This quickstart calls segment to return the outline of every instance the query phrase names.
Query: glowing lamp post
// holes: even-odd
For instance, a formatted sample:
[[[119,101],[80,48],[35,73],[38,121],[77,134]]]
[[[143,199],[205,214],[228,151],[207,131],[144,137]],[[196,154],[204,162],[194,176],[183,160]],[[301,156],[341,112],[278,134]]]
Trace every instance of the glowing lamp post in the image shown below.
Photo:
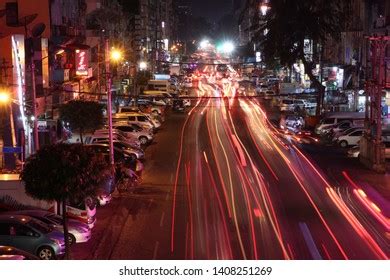
[[[270,8],[268,4],[265,2],[264,2],[260,5],[260,9],[262,16],[266,16],[267,13]]]
[[[211,43],[207,40],[204,40],[200,42],[200,48],[202,49],[206,49],[210,44]]]
[[[113,49],[111,52],[110,56],[111,60],[117,62],[121,60],[123,56],[122,57],[122,52],[116,49]]]
[[[0,89],[0,104],[9,105],[10,111],[10,120],[11,130],[12,144],[15,148],[16,144],[16,142],[15,127],[11,103],[17,103],[17,101],[11,98],[10,93],[7,92],[7,91]]]
[[[222,52],[229,55],[234,51],[235,47],[233,43],[231,42],[226,42],[222,44],[221,49]]]
[[[105,62],[106,72],[107,94],[107,111],[109,130],[109,139],[110,159],[110,163],[113,167],[114,163],[114,151],[113,138],[112,117],[112,103],[111,86],[112,80],[111,82],[110,63],[110,59],[113,61],[117,62],[121,60],[122,59],[122,55],[121,51],[115,49],[109,50],[109,39],[107,38],[105,42]]]
[[[11,99],[8,93],[4,91],[0,91],[0,103],[4,104],[8,104],[9,103]]]
[[[139,68],[142,72],[143,71],[147,69],[147,63],[143,61],[142,60],[139,64]]]

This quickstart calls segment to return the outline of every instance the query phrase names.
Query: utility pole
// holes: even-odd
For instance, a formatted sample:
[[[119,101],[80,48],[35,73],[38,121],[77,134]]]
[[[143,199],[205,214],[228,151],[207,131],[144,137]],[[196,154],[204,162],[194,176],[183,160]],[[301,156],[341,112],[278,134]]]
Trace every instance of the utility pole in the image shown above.
[[[34,152],[37,152],[39,149],[39,140],[38,127],[37,108],[36,92],[35,75],[35,66],[33,56],[31,58],[31,69],[32,89],[32,100],[33,102],[32,106],[33,114],[33,130],[34,148]]]
[[[114,152],[113,141],[112,120],[112,104],[111,87],[111,83],[110,62],[110,57],[109,40],[107,37],[105,40],[105,64],[106,76],[107,98],[107,114],[108,118],[109,134],[109,139],[110,159],[110,163],[113,167],[114,165]]]
[[[360,159],[363,164],[379,173],[383,173],[386,171],[384,151],[384,146],[382,142],[382,108],[381,104],[382,100],[382,92],[385,85],[385,51],[387,46],[390,42],[390,36],[382,36],[378,37],[367,37],[371,48],[371,67],[372,69],[371,80],[366,82],[366,108],[365,131],[360,143],[361,154]]]

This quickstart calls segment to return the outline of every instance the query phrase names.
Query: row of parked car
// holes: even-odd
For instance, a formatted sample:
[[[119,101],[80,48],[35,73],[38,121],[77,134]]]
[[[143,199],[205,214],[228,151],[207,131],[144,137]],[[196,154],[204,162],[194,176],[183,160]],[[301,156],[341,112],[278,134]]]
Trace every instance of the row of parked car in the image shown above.
[[[350,148],[346,154],[350,157],[358,157],[360,153],[360,148],[359,144],[365,130],[364,127],[364,122],[365,114],[358,112],[342,112],[340,113],[333,113],[329,114],[321,120],[320,124],[316,127],[315,132],[321,136],[328,143],[339,146],[342,148]],[[390,157],[390,131],[385,128],[382,132],[382,140],[385,146],[385,155],[388,160]]]
[[[65,247],[63,221],[62,217],[51,212],[42,210],[23,210],[21,211],[5,212],[0,215],[0,244],[6,244],[6,246],[0,245],[0,259],[39,259],[48,260],[57,258],[65,253]],[[68,219],[69,244],[87,242],[91,237],[91,228],[86,224],[75,219]]]
[[[6,209],[0,209],[0,231],[0,259],[55,259],[61,257],[64,253],[65,248],[63,222],[62,217],[49,211],[41,210],[35,210],[3,211]],[[113,133],[115,162],[133,163],[138,160],[142,161],[145,157],[144,148],[149,144],[153,142],[155,134],[161,126],[164,119],[165,107],[153,105],[155,112],[150,112],[151,107],[140,106],[120,107],[119,112],[113,115]],[[108,204],[111,200],[111,195],[115,189],[115,179],[110,175],[102,185],[95,198],[88,198],[80,203],[68,202],[67,208],[69,239],[70,244],[88,242],[92,235],[92,229],[96,223],[97,205],[103,206]],[[83,135],[83,142],[97,153],[104,155],[109,160],[109,128],[105,126],[95,131]],[[74,133],[68,142],[73,143],[81,142],[81,134]]]

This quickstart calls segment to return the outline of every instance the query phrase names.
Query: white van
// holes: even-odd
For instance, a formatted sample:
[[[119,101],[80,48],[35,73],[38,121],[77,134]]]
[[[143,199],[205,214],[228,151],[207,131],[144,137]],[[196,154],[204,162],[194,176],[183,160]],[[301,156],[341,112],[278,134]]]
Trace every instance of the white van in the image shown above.
[[[357,112],[339,112],[337,113],[330,113],[325,116],[317,126],[315,129],[315,133],[317,134],[321,134],[325,128],[327,128],[331,126],[339,123],[343,121],[350,121],[353,125],[354,126],[358,126],[362,127],[364,125],[365,113]]]
[[[161,123],[159,121],[151,119],[150,117],[144,114],[136,113],[119,113],[114,115],[113,116],[113,121],[116,122],[121,122],[126,121],[137,124],[138,125],[145,128],[149,128],[152,127],[156,129],[160,127]]]
[[[162,91],[168,93],[175,93],[176,89],[177,89],[175,85],[171,85],[173,84],[168,80],[149,80],[148,83],[147,90],[152,91]]]

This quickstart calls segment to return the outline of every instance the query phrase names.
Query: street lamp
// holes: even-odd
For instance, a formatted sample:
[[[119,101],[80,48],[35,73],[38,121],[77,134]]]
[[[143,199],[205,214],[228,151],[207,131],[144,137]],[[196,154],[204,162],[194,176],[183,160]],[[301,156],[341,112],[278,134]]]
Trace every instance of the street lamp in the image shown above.
[[[113,49],[110,54],[111,61],[112,60],[114,61],[117,62],[123,58],[122,52],[120,50],[114,49]]]
[[[231,42],[225,42],[224,44],[223,42],[222,48],[222,52],[228,54],[232,53],[234,51],[235,47],[233,43]]]
[[[263,2],[262,3],[260,6],[260,9],[262,16],[266,16],[267,13],[270,8],[268,4],[269,3]]]
[[[0,103],[7,104],[10,102],[10,97],[8,93],[4,91],[0,91]]]
[[[0,89],[0,103],[5,105],[9,105],[10,111],[10,120],[11,130],[12,144],[15,148],[16,144],[15,126],[12,109],[12,102],[17,103],[17,101],[12,99],[10,95],[6,90],[2,89]]]
[[[208,40],[204,40],[200,42],[200,48],[202,49],[206,49],[209,45],[210,44]]]
[[[147,69],[147,63],[145,61],[141,61],[139,64],[139,69],[142,71]]]

